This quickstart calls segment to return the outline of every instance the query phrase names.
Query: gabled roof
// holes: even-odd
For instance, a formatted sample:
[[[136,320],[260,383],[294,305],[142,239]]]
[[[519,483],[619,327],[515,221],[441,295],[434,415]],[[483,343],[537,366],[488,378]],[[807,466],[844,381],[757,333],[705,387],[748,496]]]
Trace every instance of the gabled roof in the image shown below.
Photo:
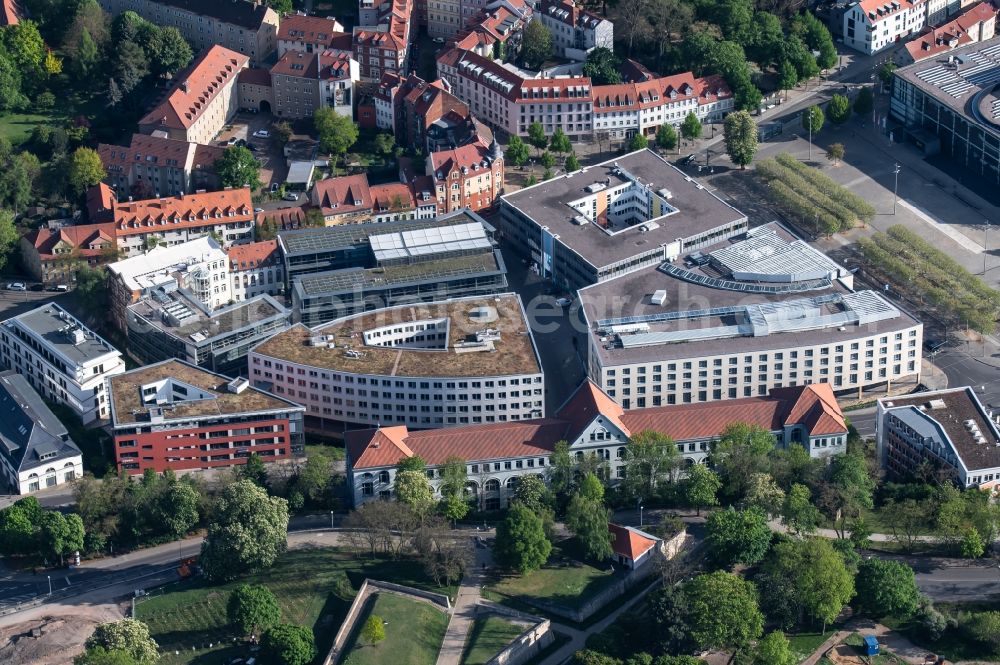
[[[227,252],[230,262],[231,270],[244,270],[253,268],[278,258],[277,240],[266,240],[245,244],[233,244]]]
[[[245,69],[240,72],[238,76],[238,84],[258,85],[268,87],[272,86],[270,70],[255,67]]]
[[[612,545],[613,552],[634,561],[658,543],[660,539],[636,528],[609,523],[608,528],[613,538]]]
[[[140,120],[140,125],[178,129],[188,129],[198,120],[224,88],[232,83],[249,62],[249,57],[215,44],[194,62],[187,70],[177,76],[174,86],[165,99]],[[240,1],[231,3],[220,4],[246,4]]]
[[[18,0],[2,0],[2,4],[0,4],[0,26],[9,26],[16,25],[20,22],[23,12],[20,1]]]
[[[386,211],[396,209],[397,205],[399,210],[413,210],[416,206],[412,191],[408,185],[401,183],[388,183],[379,185],[372,186],[370,190],[373,202],[373,207],[375,211]]]
[[[308,16],[300,14],[288,14],[281,19],[277,36],[279,40],[299,42],[310,44],[319,44],[323,46],[330,46],[331,38],[342,33],[338,29],[340,25],[337,20],[329,17]]]
[[[115,228],[113,223],[103,223],[63,227],[58,229],[49,229],[45,228],[32,230],[23,237],[34,247],[42,261],[59,259],[61,255],[54,255],[54,248],[61,243],[76,249],[79,255],[84,258],[99,256],[103,250],[99,248],[89,249],[91,244],[115,245]]]
[[[847,431],[846,422],[829,383],[819,383],[805,386],[801,388],[786,388],[772,391],[772,397],[786,397],[793,404],[785,417],[786,424],[803,424],[812,436],[841,433]]]
[[[364,438],[364,445],[358,447],[355,442],[362,437],[350,437],[354,432],[349,433],[346,444],[354,453],[351,457],[354,462],[355,468],[393,466],[415,454],[404,442],[408,434],[406,426],[393,426],[364,431],[371,436]]]
[[[450,150],[443,150],[430,153],[429,160],[432,172],[428,174],[438,180],[446,179],[450,172],[456,169],[460,170],[464,173],[484,172],[489,170],[493,161],[488,147],[478,140],[466,145]]]
[[[315,203],[319,205],[325,215],[336,215],[372,209],[372,196],[366,173],[352,175],[329,178],[318,181],[314,184],[312,196]]]
[[[298,229],[305,225],[306,219],[306,214],[304,209],[300,206],[263,211],[257,215],[257,222],[258,228],[266,222],[273,222],[277,230],[285,230]]]
[[[556,416],[575,425],[570,434],[570,439],[575,439],[586,426],[599,416],[605,417],[628,437],[631,433],[627,425],[623,422],[622,417],[625,413],[624,409],[593,382],[586,379],[557,411]]]
[[[15,470],[24,471],[34,468],[43,467],[81,455],[80,450],[70,438],[65,427],[55,416],[23,376],[11,371],[0,372],[0,455],[6,458]]]
[[[110,221],[113,217],[113,213],[116,203],[116,196],[114,190],[106,184],[102,182],[91,187],[87,190],[86,199],[87,204],[88,216],[91,222],[96,223]]]
[[[202,192],[180,196],[116,203],[114,211],[114,220],[117,237],[155,232],[161,232],[165,229],[174,230],[189,227],[201,227],[212,224],[232,224],[254,220],[253,207],[249,187],[211,192]]]
[[[936,28],[926,28],[922,34],[906,43],[905,47],[914,63],[929,58],[957,47],[977,42],[980,38],[979,31],[981,24],[996,17],[998,11],[988,2],[984,2],[973,7],[953,20]]]

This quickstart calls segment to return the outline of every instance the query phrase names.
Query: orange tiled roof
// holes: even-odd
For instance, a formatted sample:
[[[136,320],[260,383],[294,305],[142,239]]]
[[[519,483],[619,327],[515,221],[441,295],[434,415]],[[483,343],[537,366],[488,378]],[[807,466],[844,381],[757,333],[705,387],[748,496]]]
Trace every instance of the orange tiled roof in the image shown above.
[[[116,204],[116,196],[114,190],[106,184],[102,182],[87,189],[86,199],[88,215],[91,222],[101,222],[110,221],[113,217],[113,210]]]
[[[25,235],[25,239],[35,248],[42,260],[54,260],[64,256],[54,254],[53,250],[57,244],[63,243],[75,248],[80,256],[85,258],[99,256],[102,250],[99,246],[91,249],[91,245],[100,244],[108,244],[115,245],[115,228],[113,223],[103,223],[63,227],[58,229],[35,229]]]
[[[244,69],[238,75],[238,84],[260,85],[268,87],[272,86],[270,70],[255,67]]]
[[[612,548],[614,553],[624,556],[634,561],[657,544],[657,540],[649,537],[638,530],[630,527],[609,523],[607,528],[613,537]]]
[[[260,225],[267,221],[273,222],[278,230],[288,230],[301,228],[305,223],[306,217],[305,210],[300,206],[292,207],[260,212],[257,217],[257,224]]]
[[[178,76],[173,88],[164,100],[144,117],[139,124],[180,129],[190,128],[201,116],[226,85],[230,84],[248,64],[249,57],[215,44],[190,67],[184,74]]]
[[[489,147],[483,145],[481,141],[478,140],[454,149],[437,151],[430,153],[429,157],[433,172],[433,176],[437,179],[445,179],[452,170],[466,168],[469,172],[490,170]],[[439,172],[442,177],[438,177]]]
[[[8,26],[17,25],[20,21],[22,14],[22,9],[19,0],[2,0],[2,4],[0,4],[0,26]]]
[[[313,196],[325,215],[343,214],[372,208],[372,196],[366,173],[323,179],[314,184]]]
[[[245,244],[233,244],[226,253],[230,260],[231,270],[243,270],[256,267],[277,258],[277,240],[266,240]]]
[[[874,22],[879,22],[909,8],[924,4],[925,0],[861,0],[860,7],[865,14]]]
[[[282,17],[277,35],[279,40],[299,42],[329,46],[332,37],[342,34],[335,29],[338,24],[335,19],[297,14],[290,14]]]
[[[401,183],[388,183],[386,184],[371,186],[370,191],[372,197],[374,209],[378,211],[386,211],[392,209],[398,202],[402,202],[402,210],[413,210],[416,206],[412,191],[408,185]]]
[[[575,428],[570,437],[575,439],[584,428],[598,416],[603,416],[627,435],[630,435],[629,427],[623,422],[622,417],[625,413],[622,407],[589,379],[581,384],[571,396],[559,409],[556,416],[574,424]]]
[[[210,224],[227,224],[254,220],[253,207],[249,188],[241,188],[164,198],[152,199],[116,204],[114,214],[118,237],[191,227],[201,227]]]
[[[984,2],[970,9],[952,21],[933,29],[927,28],[922,34],[905,44],[906,48],[914,63],[961,46],[979,41],[979,25],[996,17],[997,11],[989,2]]]

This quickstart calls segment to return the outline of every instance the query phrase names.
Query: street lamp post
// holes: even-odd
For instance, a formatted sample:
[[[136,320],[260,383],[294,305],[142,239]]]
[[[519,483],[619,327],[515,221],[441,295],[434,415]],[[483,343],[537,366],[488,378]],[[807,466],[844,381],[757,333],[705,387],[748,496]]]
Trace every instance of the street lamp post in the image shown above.
[[[812,159],[812,133],[813,115],[810,108],[806,111],[809,115],[808,132],[809,130],[809,156],[810,162]]]
[[[640,529],[643,525],[643,510],[644,506],[640,504],[639,507],[640,527]]]
[[[49,595],[53,594],[52,593],[52,590],[51,575],[47,575],[49,590]]]
[[[334,527],[334,512],[332,509],[330,512],[330,525],[331,531]]]
[[[985,224],[984,243],[983,247],[984,251],[983,268],[983,272],[984,278],[987,272],[988,244],[988,234],[990,226],[989,220],[985,220]]]
[[[893,215],[897,214],[896,213],[897,200],[898,184],[898,176],[901,170],[900,164],[895,163],[894,168],[894,190],[893,211]]]

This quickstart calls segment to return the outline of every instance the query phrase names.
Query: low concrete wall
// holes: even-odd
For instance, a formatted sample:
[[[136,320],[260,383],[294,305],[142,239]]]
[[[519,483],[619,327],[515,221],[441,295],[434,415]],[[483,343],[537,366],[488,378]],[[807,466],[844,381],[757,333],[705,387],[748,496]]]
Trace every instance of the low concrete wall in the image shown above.
[[[477,616],[492,614],[501,615],[517,622],[525,622],[529,627],[512,641],[507,647],[488,661],[485,665],[520,665],[532,659],[551,644],[555,639],[548,619],[525,614],[489,601],[479,600],[476,610]]]
[[[360,587],[344,620],[335,636],[332,646],[322,665],[335,665],[341,656],[347,641],[355,629],[357,621],[370,597],[380,592],[394,593],[398,595],[415,597],[429,602],[438,606],[446,613],[450,613],[452,608],[449,598],[445,595],[381,581],[366,579]]]

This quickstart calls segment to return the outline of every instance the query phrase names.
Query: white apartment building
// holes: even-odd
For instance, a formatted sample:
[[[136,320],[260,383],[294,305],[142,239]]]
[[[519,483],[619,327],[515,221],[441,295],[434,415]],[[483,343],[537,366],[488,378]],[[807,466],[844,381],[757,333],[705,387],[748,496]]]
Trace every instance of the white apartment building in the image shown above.
[[[254,208],[249,188],[239,188],[136,201],[113,202],[112,211],[118,247],[125,257],[139,256],[155,246],[176,246],[200,237],[213,234],[225,245],[252,241],[255,222]]]
[[[972,487],[984,490],[995,490],[1000,483],[1000,430],[991,412],[986,409],[972,387],[961,387],[896,397],[888,397],[878,400],[876,415],[876,457],[891,476],[907,478],[923,464],[949,471],[954,482],[960,487]]]
[[[127,307],[144,298],[151,297],[157,289],[167,292],[183,288],[208,308],[214,310],[234,300],[230,286],[229,269],[229,259],[219,243],[209,235],[185,243],[171,246],[158,246],[144,254],[107,265],[109,276],[109,305],[116,324],[120,330],[125,331]]]
[[[928,9],[926,0],[863,0],[849,7],[843,17],[844,44],[853,49],[870,55],[892,47],[919,33],[928,23]]]
[[[585,60],[589,52],[598,47],[613,49],[614,27],[612,22],[584,9],[573,0],[544,0],[534,16],[536,20],[540,20],[549,30],[552,36],[553,50],[557,56],[578,61]]]
[[[5,415],[0,421],[0,487],[4,481],[15,494],[23,495],[70,482],[83,476],[82,453],[70,437],[65,426],[52,412],[24,377],[12,371],[0,372],[0,410]]]
[[[339,319],[312,329],[298,325],[256,346],[249,354],[249,378],[253,384],[306,407],[307,424],[323,428],[337,423],[346,428],[396,424],[416,428],[438,428],[481,423],[500,423],[541,417],[544,412],[544,389],[542,369],[519,297],[515,293],[496,296],[463,298],[380,309]]]
[[[230,263],[230,274],[232,282],[232,299],[237,302],[250,299],[261,294],[278,295],[284,291],[284,264],[276,239],[246,244],[234,245],[227,250]]]
[[[163,100],[138,122],[141,133],[162,132],[171,139],[208,145],[239,110],[239,90],[237,84],[240,72],[247,67],[249,60],[247,56],[216,45],[197,58],[190,67],[179,73],[171,89]]]
[[[816,384],[776,391],[765,397],[710,403],[626,410],[587,379],[551,418],[420,431],[401,425],[347,432],[346,441],[348,486],[355,506],[377,498],[392,498],[398,463],[417,454],[427,463],[426,475],[435,492],[439,496],[443,467],[450,458],[466,462],[467,496],[478,501],[480,510],[496,510],[508,506],[520,479],[531,474],[546,480],[556,442],[566,441],[574,459],[595,456],[604,463],[598,470],[607,483],[615,484],[625,477],[626,448],[632,435],[642,431],[653,431],[671,438],[687,464],[706,464],[712,441],[717,439],[727,425],[738,421],[754,424],[772,433],[779,448],[800,444],[816,459],[845,453],[848,426],[828,384]]]
[[[344,27],[337,19],[330,17],[309,16],[297,13],[285,16],[281,20],[277,35],[278,43],[278,54],[279,58],[290,50],[300,51],[309,53],[334,49],[344,50],[350,54],[352,41],[350,33],[344,33]]]
[[[106,378],[125,372],[124,358],[120,352],[55,303],[48,303],[0,323],[0,359],[4,366],[22,375],[43,398],[65,405],[79,415],[85,425],[108,418],[109,408],[104,383]]]

